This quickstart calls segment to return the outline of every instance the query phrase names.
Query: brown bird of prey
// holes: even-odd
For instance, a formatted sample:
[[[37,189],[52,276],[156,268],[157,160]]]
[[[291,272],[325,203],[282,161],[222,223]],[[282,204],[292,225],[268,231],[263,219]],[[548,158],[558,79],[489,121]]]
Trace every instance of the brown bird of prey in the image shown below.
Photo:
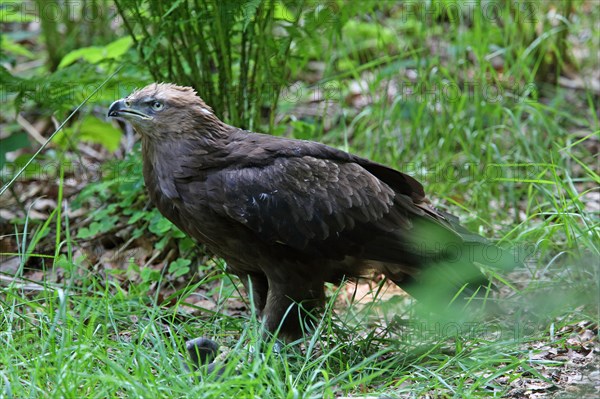
[[[222,122],[192,88],[162,83],[150,85],[112,104],[107,116],[126,119],[141,136],[144,180],[151,200],[163,215],[183,231],[226,261],[227,271],[240,277],[252,297],[267,330],[288,341],[302,337],[307,314],[324,305],[324,282],[340,283],[343,279],[361,277],[373,272],[381,273],[418,299],[434,298],[448,300],[471,297],[475,293],[484,291],[489,282],[474,264],[480,257],[477,250],[488,246],[482,238],[470,233],[459,225],[456,218],[433,208],[426,198],[422,185],[411,177],[388,167],[316,142],[297,140],[250,132]]]

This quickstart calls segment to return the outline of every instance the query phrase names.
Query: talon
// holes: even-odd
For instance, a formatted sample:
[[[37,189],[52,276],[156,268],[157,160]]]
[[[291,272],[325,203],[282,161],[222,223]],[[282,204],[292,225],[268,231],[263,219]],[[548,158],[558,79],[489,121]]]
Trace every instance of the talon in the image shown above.
[[[192,364],[193,364],[196,369],[203,365],[206,365],[212,362],[215,358],[217,354],[219,346],[216,342],[210,339],[201,337],[186,341],[186,349]]]

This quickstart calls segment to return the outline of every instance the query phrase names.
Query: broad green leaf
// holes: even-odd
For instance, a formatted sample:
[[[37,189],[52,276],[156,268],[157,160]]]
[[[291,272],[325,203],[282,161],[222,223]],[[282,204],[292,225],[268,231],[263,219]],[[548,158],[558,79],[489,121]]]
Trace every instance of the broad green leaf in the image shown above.
[[[0,46],[5,52],[17,55],[24,56],[30,59],[35,58],[35,55],[25,47],[17,43],[5,34],[0,36]]]
[[[105,46],[106,54],[106,58],[116,59],[120,57],[126,53],[132,45],[133,43],[131,36],[127,36],[112,42]]]
[[[171,222],[163,217],[157,212],[153,219],[151,220],[148,229],[153,233],[160,236],[166,233],[172,229],[173,225]]]
[[[293,13],[281,2],[277,1],[279,2],[275,2],[274,9],[274,13],[273,15],[275,19],[284,20],[289,22],[293,22],[295,21]]]
[[[122,135],[122,131],[116,128],[111,124],[92,116],[88,116],[84,120],[79,130],[79,138],[83,141],[96,143],[100,144],[110,151],[114,151],[118,148]]]
[[[91,46],[77,49],[70,52],[64,56],[58,66],[58,69],[61,69],[68,65],[69,65],[78,60],[82,59],[90,63],[96,63],[103,59],[103,47]]]
[[[59,145],[65,146],[69,141],[84,141],[90,143],[96,143],[100,144],[110,151],[115,151],[118,147],[123,133],[109,123],[100,120],[93,116],[86,116],[79,126],[64,129],[55,136],[54,142]]]
[[[144,282],[155,282],[160,280],[161,275],[160,271],[153,269],[149,267],[145,267],[141,269],[140,274],[141,277]]]
[[[127,223],[129,224],[133,224],[137,222],[143,218],[147,216],[147,212],[141,210],[137,210],[131,217]]]
[[[6,161],[6,153],[22,148],[31,146],[30,145],[27,134],[23,132],[15,132],[7,137],[0,140],[0,170],[2,170]]]
[[[180,258],[170,263],[169,267],[168,272],[176,277],[178,277],[184,275],[189,272],[190,268],[189,266],[192,262],[188,259],[184,259]]]
[[[123,55],[131,46],[133,42],[132,38],[129,36],[117,40],[103,47],[99,46],[93,46],[81,48],[72,51],[65,55],[58,66],[58,70],[80,59],[93,64],[106,59],[115,59]]]

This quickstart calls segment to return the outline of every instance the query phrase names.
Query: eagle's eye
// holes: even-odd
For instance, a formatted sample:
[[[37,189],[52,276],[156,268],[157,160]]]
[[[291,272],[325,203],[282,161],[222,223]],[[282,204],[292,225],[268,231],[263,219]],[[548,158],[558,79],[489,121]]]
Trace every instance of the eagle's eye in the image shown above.
[[[125,106],[129,108],[131,106],[131,102],[130,101],[126,99],[124,103]]]
[[[153,103],[152,101],[152,108],[157,111],[162,109],[164,106],[164,104],[158,101],[154,101]]]

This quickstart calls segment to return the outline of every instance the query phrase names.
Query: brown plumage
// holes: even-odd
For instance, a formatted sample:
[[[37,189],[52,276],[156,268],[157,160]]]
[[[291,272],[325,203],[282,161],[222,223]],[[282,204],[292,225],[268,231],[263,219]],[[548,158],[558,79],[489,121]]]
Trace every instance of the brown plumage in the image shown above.
[[[164,216],[227,262],[227,271],[239,276],[249,290],[268,330],[288,340],[300,337],[303,328],[297,310],[308,311],[321,307],[324,300],[323,282],[339,283],[342,279],[362,276],[374,270],[382,273],[413,295],[423,298],[432,297],[450,299],[462,288],[463,298],[477,291],[488,282],[473,264],[473,259],[465,260],[460,253],[466,244],[486,245],[481,237],[470,234],[456,223],[456,219],[431,207],[419,182],[407,175],[382,165],[315,142],[288,139],[245,131],[221,122],[192,88],[166,84],[152,84],[112,104],[107,115],[126,119],[142,137],[144,178],[151,200]],[[424,274],[435,275],[436,286],[424,286]]]

